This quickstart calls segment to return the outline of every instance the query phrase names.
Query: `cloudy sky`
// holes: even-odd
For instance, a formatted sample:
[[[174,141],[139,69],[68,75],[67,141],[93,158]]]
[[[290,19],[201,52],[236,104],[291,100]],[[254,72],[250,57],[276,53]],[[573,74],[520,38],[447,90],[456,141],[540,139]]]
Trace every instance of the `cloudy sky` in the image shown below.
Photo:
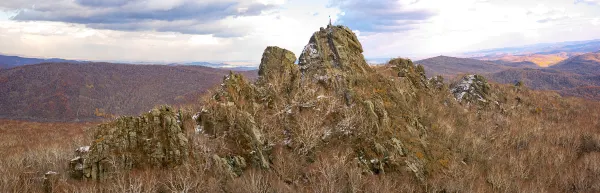
[[[166,62],[209,61],[228,61],[243,64],[248,62],[258,64],[265,46],[274,45],[289,49],[299,54],[313,32],[326,25],[330,16],[335,24],[348,25],[360,38],[367,58],[409,57],[418,58],[490,48],[524,45],[537,43],[600,39],[600,0],[283,0],[1,0],[0,5],[0,53],[4,54],[37,57],[53,57],[86,60]]]

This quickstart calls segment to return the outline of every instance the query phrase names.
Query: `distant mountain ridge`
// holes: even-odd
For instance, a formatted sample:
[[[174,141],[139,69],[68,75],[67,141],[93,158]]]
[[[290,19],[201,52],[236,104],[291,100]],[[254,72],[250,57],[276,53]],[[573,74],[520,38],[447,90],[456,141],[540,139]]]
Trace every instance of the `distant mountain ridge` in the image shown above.
[[[475,59],[467,58],[461,58],[445,56],[438,56],[435,57],[417,61],[415,63],[423,65],[429,77],[436,75],[441,75],[447,78],[452,78],[459,75],[467,73],[486,74],[498,72],[514,68],[523,68],[527,67],[532,68],[538,67],[536,65],[530,62],[517,62],[495,61],[484,61]]]
[[[428,73],[427,76],[440,75],[451,79],[463,74],[472,73],[481,74],[493,81],[506,84],[514,84],[520,81],[530,88],[541,90],[551,90],[559,92],[564,96],[572,96],[583,97],[589,99],[600,100],[600,52],[592,52],[571,57],[553,66],[545,68],[541,68],[531,62],[509,62],[501,60],[495,61],[485,61],[467,58],[461,58],[442,56],[416,61],[417,64],[422,64]]]
[[[227,70],[198,66],[137,65],[104,63],[45,63],[22,66],[0,70],[0,118],[25,119],[40,121],[56,121],[95,120],[116,115],[134,115],[160,104],[180,104],[195,101],[197,96],[218,84],[229,71]],[[249,78],[257,77],[256,71],[242,72]]]
[[[551,67],[551,68],[560,70],[562,71],[574,73],[582,75],[600,75],[600,52],[595,52],[593,53],[589,53],[569,58]]]
[[[483,60],[500,60],[510,62],[520,62],[525,61],[532,62],[542,67],[548,67],[557,64],[566,59],[583,54],[594,52],[598,52],[600,49],[600,40],[589,40],[587,41],[579,41],[567,42],[551,43],[539,44],[517,47],[502,48],[476,51],[464,53],[466,57]]]
[[[190,62],[188,63],[173,63],[168,65],[173,66],[202,66],[214,68],[218,68],[231,70],[238,71],[249,71],[256,70],[259,68],[255,66],[234,66],[229,64],[223,63],[202,62]]]
[[[467,52],[464,54],[469,57],[479,57],[488,55],[500,55],[507,54],[514,55],[537,54],[556,54],[562,52],[570,53],[577,52],[581,53],[596,52],[600,50],[600,38],[595,40],[577,41],[562,42],[554,43],[546,43],[512,47],[489,49],[481,50],[477,51]]]
[[[47,59],[41,58],[25,57],[4,55],[0,54],[0,69],[4,69],[11,68],[19,66],[35,64],[48,63],[90,63],[93,61],[68,60],[69,59],[51,58]],[[236,71],[246,71],[257,70],[258,68],[257,66],[247,65],[240,66],[219,62],[202,62],[198,62],[170,63],[164,65],[173,66],[203,66],[213,68],[219,68]],[[157,64],[165,64],[160,62],[144,62],[122,61],[101,61],[108,63],[136,64],[146,64],[150,65]]]
[[[585,80],[585,78],[579,75],[552,69],[534,69],[526,68],[524,69],[512,69],[499,72],[488,75],[489,79],[501,83],[510,84],[514,84],[519,81],[523,82],[527,86],[534,89],[545,90],[556,90],[554,91],[572,89],[579,87],[591,86],[595,84]]]
[[[85,63],[85,61],[70,60],[55,58],[45,59],[35,58],[31,58],[15,56],[0,55],[0,69],[5,68],[10,68],[18,66],[34,64],[45,63],[50,63],[48,62],[57,63]]]

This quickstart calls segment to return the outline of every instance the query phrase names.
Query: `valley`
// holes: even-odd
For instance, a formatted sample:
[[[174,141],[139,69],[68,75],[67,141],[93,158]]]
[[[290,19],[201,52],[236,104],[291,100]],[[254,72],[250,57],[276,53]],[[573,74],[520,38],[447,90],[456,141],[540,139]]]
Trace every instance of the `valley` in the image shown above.
[[[22,66],[0,70],[0,105],[2,109],[0,113],[0,118],[20,119],[38,121],[95,121],[125,115],[134,115],[146,111],[156,105],[165,104],[179,105],[192,103],[198,101],[198,96],[219,83],[229,72],[228,70],[197,66],[136,65],[103,63],[44,63],[40,64]],[[256,71],[242,72],[251,78],[256,77]]]

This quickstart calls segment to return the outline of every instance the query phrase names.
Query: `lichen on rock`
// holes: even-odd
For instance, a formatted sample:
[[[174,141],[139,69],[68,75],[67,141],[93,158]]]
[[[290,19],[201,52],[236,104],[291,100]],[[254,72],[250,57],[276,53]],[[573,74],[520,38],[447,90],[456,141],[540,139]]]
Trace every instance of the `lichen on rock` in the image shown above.
[[[298,66],[295,64],[296,56],[291,51],[274,46],[269,46],[264,50],[263,54],[259,68],[258,74],[265,82],[276,81],[272,79],[276,79],[277,81],[290,82],[295,81],[297,77],[299,70]]]
[[[409,80],[415,88],[419,89],[423,89],[428,88],[428,84],[424,69],[422,65],[415,65],[410,59],[400,58],[394,58],[387,63],[394,66],[397,71],[398,77],[405,78]]]
[[[487,81],[484,77],[480,75],[473,74],[464,76],[461,80],[453,84],[450,91],[458,102],[470,104],[486,103],[488,102],[488,98],[490,94],[490,87]]]
[[[372,71],[364,59],[362,46],[353,32],[348,28],[344,26],[330,26],[314,33],[305,47],[299,59],[299,63],[303,76],[311,78],[316,75],[321,76],[327,74],[331,74],[331,71],[339,70],[348,73],[364,73]]]
[[[267,47],[264,51],[258,73],[259,79],[252,82],[233,72],[223,78],[222,84],[203,99],[201,110],[193,116],[195,131],[193,147],[199,149],[187,149],[187,137],[178,124],[177,117],[170,108],[155,109],[139,117],[122,117],[111,123],[101,125],[89,152],[72,161],[72,170],[80,170],[81,175],[90,178],[103,178],[108,172],[146,166],[157,167],[167,167],[185,163],[194,150],[201,150],[200,154],[212,169],[232,178],[242,176],[245,171],[257,169],[278,172],[281,168],[275,162],[282,155],[297,158],[295,165],[310,167],[333,150],[342,149],[349,153],[340,156],[356,160],[365,173],[376,174],[386,174],[415,175],[422,182],[430,168],[426,167],[428,156],[437,156],[427,153],[429,126],[421,109],[427,97],[436,90],[443,90],[443,80],[427,79],[422,65],[414,65],[410,59],[396,58],[383,67],[392,77],[380,74],[365,61],[361,44],[355,34],[347,27],[330,25],[314,33],[299,58],[299,64],[295,64],[296,58],[293,52],[277,47]],[[414,152],[425,152],[416,157]]]
[[[113,122],[99,125],[94,136],[95,139],[90,147],[86,147],[78,148],[76,152],[77,157],[71,160],[71,172],[73,177],[82,177],[94,179],[102,179],[107,177],[111,173],[117,172],[134,168],[151,167],[170,167],[179,165],[185,162],[188,158],[189,153],[187,136],[181,126],[176,113],[171,107],[164,106],[162,107],[153,109],[149,112],[139,117],[123,117],[119,118]]]

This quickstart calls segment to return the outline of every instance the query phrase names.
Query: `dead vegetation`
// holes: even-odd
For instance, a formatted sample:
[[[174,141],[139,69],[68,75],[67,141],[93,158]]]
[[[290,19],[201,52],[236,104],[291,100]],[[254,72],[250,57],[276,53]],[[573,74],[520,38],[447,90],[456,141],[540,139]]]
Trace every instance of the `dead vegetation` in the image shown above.
[[[42,174],[51,170],[61,173],[60,178],[52,184],[53,191],[60,192],[596,192],[600,191],[600,165],[597,161],[600,156],[600,103],[574,98],[564,98],[555,93],[534,91],[521,87],[493,84],[481,88],[487,92],[475,103],[456,100],[447,85],[440,85],[440,81],[426,79],[422,68],[405,59],[391,60],[389,65],[372,68],[361,64],[362,55],[348,54],[361,51],[352,38],[345,39],[346,31],[336,34],[335,30],[346,30],[341,27],[322,30],[311,39],[311,47],[335,49],[340,46],[324,46],[326,41],[338,45],[352,44],[352,49],[328,50],[326,55],[305,56],[299,70],[293,65],[279,65],[263,74],[254,84],[238,74],[231,74],[225,78],[221,86],[204,96],[202,106],[185,110],[179,121],[189,141],[190,157],[183,164],[149,167],[141,166],[115,172],[108,177],[97,180],[72,180],[65,174],[66,164],[72,157],[76,145],[94,144],[97,136],[78,136],[74,142],[57,133],[60,137],[46,145],[22,149],[15,153],[3,152],[0,165],[0,190],[7,192],[43,191]],[[6,140],[23,139],[34,142],[46,133],[37,137],[25,135],[6,135]],[[7,123],[0,132],[9,132],[29,125],[17,126]],[[280,63],[295,61],[293,57],[262,57],[279,59]],[[319,60],[329,60],[331,65],[313,66]],[[271,46],[271,53],[287,53]],[[306,49],[305,53],[318,54],[322,51]],[[349,57],[336,60],[335,55]],[[294,76],[283,76],[289,73],[299,73]],[[351,61],[354,66],[343,66]],[[11,142],[2,147],[13,147]],[[190,118],[198,112],[196,119]]]
[[[266,133],[267,138],[280,139],[272,149],[271,169],[247,168],[240,177],[231,178],[215,169],[209,155],[224,148],[222,138],[199,135],[192,135],[194,145],[201,156],[192,164],[183,165],[173,169],[149,169],[128,171],[101,182],[71,180],[66,173],[66,164],[76,146],[92,139],[84,137],[83,128],[91,125],[39,123],[4,120],[1,127],[0,188],[5,192],[43,192],[41,178],[46,171],[56,171],[61,173],[60,181],[54,190],[70,192],[172,192],[176,191],[201,192],[410,192],[418,191],[485,192],[591,192],[599,190],[600,165],[597,161],[600,157],[599,123],[600,107],[599,103],[575,98],[563,98],[552,92],[541,92],[504,85],[492,85],[491,89],[502,102],[504,110],[487,110],[453,104],[445,105],[448,93],[443,92],[415,101],[422,122],[429,125],[427,141],[430,150],[445,151],[439,156],[429,156],[432,152],[412,152],[417,158],[421,154],[425,154],[431,168],[427,174],[427,180],[423,183],[413,176],[406,173],[395,173],[375,174],[365,173],[356,160],[356,153],[350,147],[362,142],[337,140],[343,133],[332,134],[326,143],[323,139],[326,130],[319,129],[318,124],[326,121],[326,117],[305,115],[299,116],[300,127],[294,129],[293,149],[284,145],[285,134],[271,117],[258,122]],[[349,117],[347,121],[364,122],[364,116]],[[372,135],[376,133],[362,132],[357,128],[355,135]],[[332,111],[326,105],[318,107],[326,111]],[[390,116],[403,113],[390,111]]]

